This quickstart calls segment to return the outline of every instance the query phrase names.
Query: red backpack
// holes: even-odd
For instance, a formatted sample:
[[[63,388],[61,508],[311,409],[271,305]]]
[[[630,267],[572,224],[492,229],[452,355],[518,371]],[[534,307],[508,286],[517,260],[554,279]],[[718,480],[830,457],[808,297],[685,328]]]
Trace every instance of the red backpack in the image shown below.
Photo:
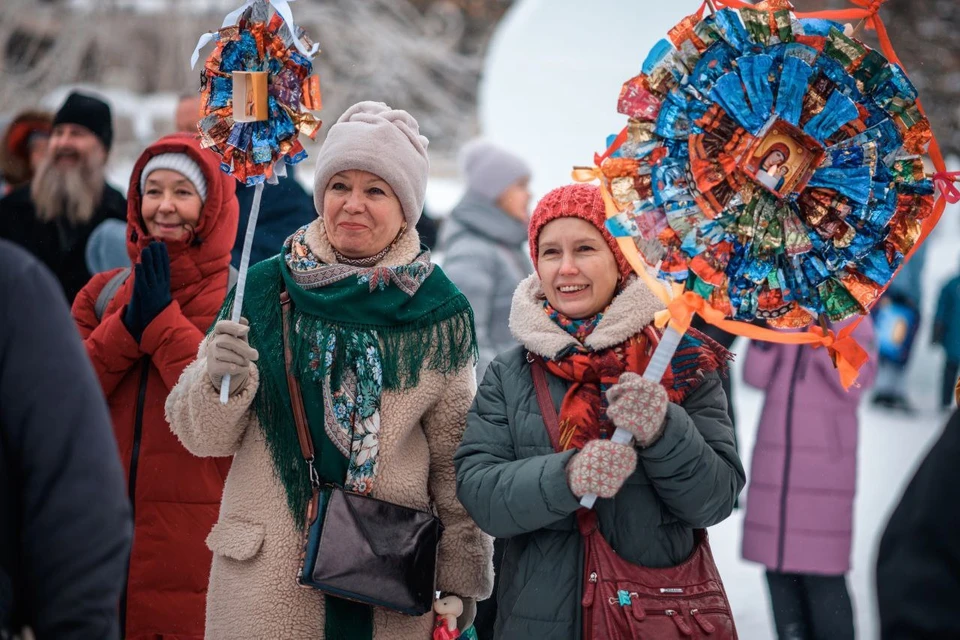
[[[610,640],[622,638],[679,639],[734,640],[738,638],[728,600],[709,543],[706,530],[695,530],[696,543],[690,557],[675,567],[653,569],[631,564],[617,555],[600,532],[596,512],[581,508],[577,513],[579,528],[584,541],[583,640]],[[544,367],[536,358],[530,358],[532,375],[540,409],[554,449],[560,452],[558,415],[549,393]]]

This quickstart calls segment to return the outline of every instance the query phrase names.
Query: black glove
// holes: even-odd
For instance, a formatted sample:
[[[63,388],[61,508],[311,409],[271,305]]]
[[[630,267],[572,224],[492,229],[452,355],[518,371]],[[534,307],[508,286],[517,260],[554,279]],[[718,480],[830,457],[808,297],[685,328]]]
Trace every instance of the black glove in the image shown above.
[[[170,285],[170,268],[169,257],[166,246],[163,242],[152,242],[142,251],[140,262],[134,266],[134,285],[132,294],[123,319],[126,328],[139,344],[145,329],[172,301]]]

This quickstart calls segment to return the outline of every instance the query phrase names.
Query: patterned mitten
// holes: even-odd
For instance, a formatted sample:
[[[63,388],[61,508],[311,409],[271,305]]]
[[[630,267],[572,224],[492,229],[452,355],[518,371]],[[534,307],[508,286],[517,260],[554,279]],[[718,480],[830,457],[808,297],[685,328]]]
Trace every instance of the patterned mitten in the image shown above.
[[[607,390],[606,395],[608,402],[607,415],[616,426],[631,432],[641,448],[649,447],[659,439],[663,432],[668,401],[668,397],[664,388],[658,383],[646,380],[636,373],[628,372],[622,374],[617,383]]]
[[[594,494],[602,498],[614,497],[625,481],[636,469],[637,457],[635,449],[631,446],[612,442],[608,440],[590,440],[568,463],[566,472],[569,488],[578,498],[588,494]]]

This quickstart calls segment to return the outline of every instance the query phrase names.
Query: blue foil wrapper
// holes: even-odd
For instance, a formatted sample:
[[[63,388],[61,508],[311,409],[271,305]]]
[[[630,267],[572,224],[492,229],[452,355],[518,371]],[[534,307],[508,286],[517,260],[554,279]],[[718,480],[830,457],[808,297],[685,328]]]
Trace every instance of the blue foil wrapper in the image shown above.
[[[870,142],[865,144],[853,146],[839,146],[831,147],[826,150],[826,154],[819,168],[846,168],[866,166],[871,167],[876,160],[876,143]]]
[[[296,65],[303,68],[303,77],[309,76],[312,71],[312,61],[307,58],[295,50],[291,50],[289,60]]]
[[[916,102],[917,92],[913,84],[909,81],[900,67],[891,63],[888,67],[889,73],[878,74],[878,82],[873,91],[874,101],[882,108],[887,109],[887,105],[895,96],[907,102]]]
[[[691,258],[701,253],[704,249],[699,242],[698,234],[696,229],[691,229],[684,237],[681,243],[681,250]]]
[[[920,195],[933,195],[935,191],[935,185],[931,179],[925,179],[917,182],[901,182],[896,184],[896,187],[899,192],[907,194]]]
[[[705,51],[690,76],[690,81],[702,94],[709,94],[717,80],[725,74],[735,70],[734,60],[738,54],[734,49],[724,42],[718,42]]]
[[[822,19],[802,19],[799,21],[805,35],[827,37],[832,29],[836,29],[843,32],[843,25],[834,21]]]
[[[633,216],[632,212],[622,212],[617,215],[607,219],[605,224],[610,234],[614,237],[634,237],[639,235],[639,230]]]
[[[674,139],[681,138],[685,140],[690,135],[692,122],[686,112],[686,101],[677,97],[671,92],[661,106],[656,125],[656,133],[661,137]]]
[[[735,120],[744,128],[755,136],[766,122],[766,118],[760,118],[756,115],[748,102],[740,76],[735,73],[728,73],[717,80],[716,84],[710,94],[712,99],[716,102]]]
[[[661,206],[670,201],[690,201],[688,177],[686,170],[686,163],[677,158],[665,158],[662,162],[653,167],[652,184],[655,206]]]
[[[849,97],[856,102],[860,102],[863,98],[862,94],[857,85],[856,81],[840,63],[833,59],[827,56],[822,56],[817,59],[814,68],[821,73],[835,84],[839,92]]]
[[[771,56],[764,54],[742,56],[738,61],[742,81],[746,89],[746,94],[753,113],[752,119],[766,121],[773,107],[773,95],[772,86],[777,82],[772,72],[773,60]]]
[[[804,96],[807,90],[813,69],[805,60],[794,56],[786,56],[784,62],[778,90],[775,110],[778,116],[785,121],[795,126],[799,124]]]
[[[837,91],[832,91],[822,111],[811,119],[804,128],[805,132],[822,143],[842,126],[859,117],[859,113],[855,104],[850,98]]]
[[[737,12],[731,9],[723,8],[712,15],[708,20],[713,20],[721,37],[731,46],[736,50],[742,53],[752,49],[752,43],[749,36]]]
[[[827,280],[830,276],[830,272],[827,268],[825,263],[816,255],[807,255],[800,263],[805,279],[811,286],[816,287]]]
[[[653,46],[642,64],[641,71],[644,74],[649,75],[654,69],[658,65],[662,62],[667,55],[675,50],[671,42],[666,39],[662,39]]]
[[[307,153],[305,149],[301,148],[297,153],[291,156],[285,156],[285,160],[286,164],[291,165],[297,164],[307,158]]]
[[[867,254],[875,250],[878,240],[876,236],[870,233],[866,227],[859,227],[853,240],[849,246],[844,248],[841,252],[843,259],[848,263],[858,263]]]
[[[790,293],[788,299],[796,302],[809,311],[819,315],[822,307],[819,297],[807,281],[802,271],[801,260],[796,257],[782,260],[779,276]]]
[[[773,259],[754,256],[745,263],[740,275],[747,280],[758,285],[765,282],[770,272],[775,266]]]
[[[864,256],[857,269],[865,276],[874,282],[884,287],[890,280],[902,261],[902,257],[898,252],[893,265],[889,264],[883,251],[873,251]]]
[[[877,198],[877,190],[875,187],[874,192],[875,197],[865,214],[865,223],[877,232],[887,226],[895,213],[897,204],[897,192],[893,189],[886,189],[881,198]]]
[[[266,164],[272,162],[272,152],[277,147],[269,124],[265,122],[255,122],[252,135],[252,146],[251,158],[255,164]]]
[[[243,71],[260,71],[262,64],[258,55],[256,41],[251,33],[245,31],[240,33],[239,39],[224,44],[221,56],[220,70],[224,72]]]
[[[286,140],[292,137],[296,134],[296,129],[294,123],[286,111],[280,107],[276,99],[271,96],[268,99],[270,115],[270,122],[272,126],[274,137],[277,142]]]
[[[235,123],[227,140],[227,144],[242,151],[246,152],[251,144],[254,126],[255,123]]]
[[[211,88],[207,106],[211,109],[217,109],[226,107],[232,103],[232,77],[213,76],[210,80],[210,86]]]
[[[817,170],[811,178],[808,184],[808,188],[817,187],[831,189],[856,202],[862,204],[869,203],[872,183],[870,167],[857,167],[841,168],[829,167]]]

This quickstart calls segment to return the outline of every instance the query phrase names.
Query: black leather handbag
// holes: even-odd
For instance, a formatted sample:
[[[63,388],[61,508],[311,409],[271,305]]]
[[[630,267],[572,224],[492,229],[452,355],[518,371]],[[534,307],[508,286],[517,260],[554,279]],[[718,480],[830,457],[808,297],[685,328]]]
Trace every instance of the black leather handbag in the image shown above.
[[[433,609],[438,547],[443,528],[438,518],[432,513],[398,505],[348,491],[334,485],[321,485],[314,467],[314,448],[303,404],[300,384],[293,372],[289,340],[291,301],[288,292],[282,291],[280,299],[283,321],[283,337],[288,386],[301,452],[308,465],[314,496],[308,506],[301,563],[297,578],[301,586],[316,589],[329,595],[416,616],[424,615]]]

